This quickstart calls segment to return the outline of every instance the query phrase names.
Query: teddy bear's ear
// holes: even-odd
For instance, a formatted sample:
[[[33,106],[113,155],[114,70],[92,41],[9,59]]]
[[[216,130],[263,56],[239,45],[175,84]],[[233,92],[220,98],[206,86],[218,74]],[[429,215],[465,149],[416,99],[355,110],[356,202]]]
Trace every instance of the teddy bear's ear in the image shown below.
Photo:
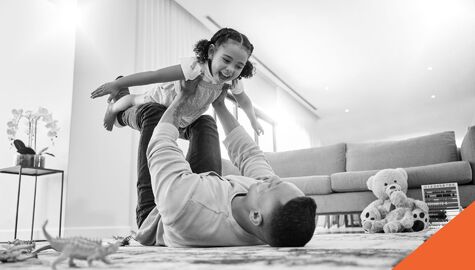
[[[374,176],[371,176],[367,181],[367,186],[369,190],[372,190],[373,186],[374,178]]]
[[[407,180],[408,179],[408,175],[406,171],[402,168],[397,168],[396,170],[400,172],[405,178]]]

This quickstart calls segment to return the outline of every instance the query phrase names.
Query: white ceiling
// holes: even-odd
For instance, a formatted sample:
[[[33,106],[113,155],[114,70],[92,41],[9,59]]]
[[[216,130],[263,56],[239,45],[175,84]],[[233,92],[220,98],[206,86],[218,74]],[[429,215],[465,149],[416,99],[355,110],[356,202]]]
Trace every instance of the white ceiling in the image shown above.
[[[214,31],[206,16],[213,18],[219,25],[234,28],[247,35],[255,47],[254,54],[318,109],[317,113],[321,119],[334,119],[351,114],[353,119],[384,121],[395,114],[417,115],[444,105],[473,100],[475,96],[475,0],[455,0],[451,1],[431,0],[324,0],[317,1],[307,0],[284,1],[248,0],[233,1],[221,0],[175,0],[183,7]],[[466,117],[472,119],[475,113],[465,112]]]

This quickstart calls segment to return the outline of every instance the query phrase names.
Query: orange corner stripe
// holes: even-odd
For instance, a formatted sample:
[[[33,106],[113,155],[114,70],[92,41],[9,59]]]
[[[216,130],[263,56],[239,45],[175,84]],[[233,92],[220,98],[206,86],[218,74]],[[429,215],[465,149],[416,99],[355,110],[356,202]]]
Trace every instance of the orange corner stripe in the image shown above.
[[[397,270],[431,269],[432,270],[441,269],[445,270],[450,269],[474,269],[475,249],[474,251],[475,241],[475,202],[474,202],[443,227],[397,265],[394,269]]]

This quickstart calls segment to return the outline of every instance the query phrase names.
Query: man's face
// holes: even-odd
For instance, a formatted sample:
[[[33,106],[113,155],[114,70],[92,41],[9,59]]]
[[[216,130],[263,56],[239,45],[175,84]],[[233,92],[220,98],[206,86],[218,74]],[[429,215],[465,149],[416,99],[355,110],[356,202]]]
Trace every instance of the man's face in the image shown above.
[[[292,199],[297,197],[304,196],[304,193],[293,184],[288,182],[283,182],[278,176],[274,176],[264,181],[260,181],[250,186],[246,199],[253,209],[261,212],[263,219],[264,223],[269,220],[271,216],[274,209],[283,205]]]

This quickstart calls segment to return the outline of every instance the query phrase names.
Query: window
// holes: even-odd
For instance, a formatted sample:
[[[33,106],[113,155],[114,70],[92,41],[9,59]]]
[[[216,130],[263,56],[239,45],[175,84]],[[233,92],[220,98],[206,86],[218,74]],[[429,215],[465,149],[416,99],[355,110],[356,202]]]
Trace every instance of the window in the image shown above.
[[[258,119],[262,126],[264,130],[264,134],[258,136],[258,144],[262,150],[262,151],[267,152],[274,152],[275,150],[275,136],[274,138],[275,133],[275,129],[273,124],[266,121],[262,119]]]
[[[264,134],[259,136],[255,133],[249,120],[247,116],[243,110],[238,107],[237,103],[232,95],[229,93],[225,101],[226,106],[228,109],[244,128],[264,152],[271,152],[275,151],[276,147],[275,138],[275,122],[261,111],[255,108],[256,116],[264,130]],[[222,125],[214,112],[210,109],[208,114],[213,115],[217,121],[219,136],[221,142],[225,139],[225,134]],[[221,154],[224,159],[229,159],[228,155],[227,150],[223,144],[221,144]]]

